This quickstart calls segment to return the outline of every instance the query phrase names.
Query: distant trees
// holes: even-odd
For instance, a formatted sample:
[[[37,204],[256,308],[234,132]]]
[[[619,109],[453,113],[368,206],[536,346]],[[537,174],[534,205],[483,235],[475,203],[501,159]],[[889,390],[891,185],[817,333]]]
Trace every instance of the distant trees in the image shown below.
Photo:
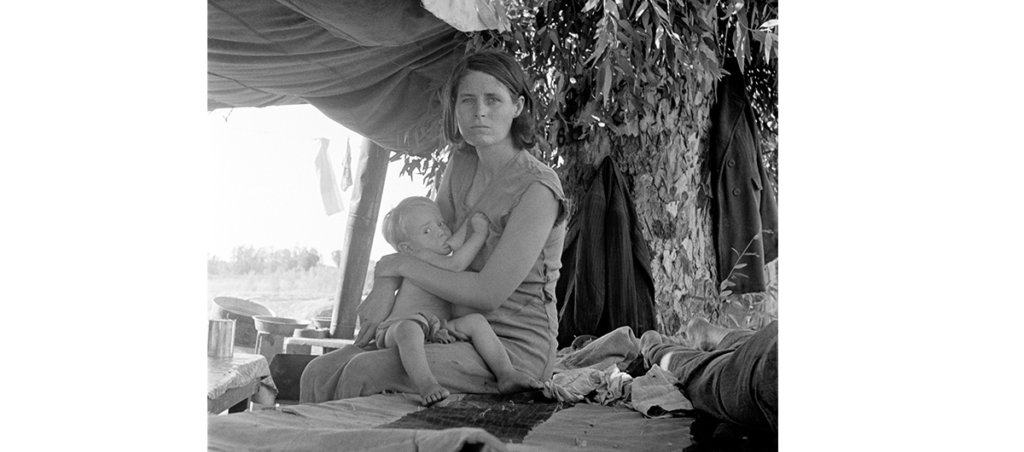
[[[208,257],[208,274],[212,275],[229,274],[270,273],[282,271],[300,270],[307,271],[319,265],[321,257],[316,248],[295,247],[291,249],[279,249],[268,247],[238,246],[233,249],[230,260],[226,261],[217,256]]]
[[[298,267],[304,271],[308,271],[311,268],[318,265],[321,258],[318,251],[313,248],[309,248],[298,254],[296,258]]]
[[[217,275],[226,274],[230,273],[230,264],[219,257],[214,255],[208,257],[208,275]]]

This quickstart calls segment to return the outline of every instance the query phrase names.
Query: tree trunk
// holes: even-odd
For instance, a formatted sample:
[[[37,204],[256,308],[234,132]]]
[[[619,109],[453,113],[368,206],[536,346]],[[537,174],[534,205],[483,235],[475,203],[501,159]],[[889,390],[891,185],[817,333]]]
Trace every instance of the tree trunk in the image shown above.
[[[677,334],[689,319],[700,316],[718,324],[721,309],[718,296],[715,253],[708,187],[709,175],[706,163],[712,86],[708,83],[698,88],[702,93],[688,96],[693,102],[683,108],[662,101],[656,111],[643,113],[638,121],[641,132],[638,136],[613,135],[607,128],[597,128],[589,142],[564,147],[567,162],[561,170],[568,194],[575,204],[584,192],[597,165],[607,155],[611,155],[619,169],[627,180],[644,235],[652,251],[651,269],[655,284],[656,316],[660,333]],[[655,142],[643,141],[649,136],[656,136]]]

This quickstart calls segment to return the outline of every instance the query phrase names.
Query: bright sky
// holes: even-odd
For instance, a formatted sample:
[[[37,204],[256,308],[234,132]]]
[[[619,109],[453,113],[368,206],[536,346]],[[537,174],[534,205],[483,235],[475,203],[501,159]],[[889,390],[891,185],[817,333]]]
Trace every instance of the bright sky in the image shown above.
[[[235,246],[247,245],[278,248],[313,247],[319,250],[322,264],[333,265],[330,251],[342,248],[353,187],[341,194],[347,210],[327,216],[321,198],[315,160],[320,146],[317,138],[325,137],[330,140],[329,152],[336,177],[340,181],[347,139],[357,140],[358,136],[325,116],[311,105],[214,110],[208,114],[209,143],[212,156],[209,187],[211,217],[208,222],[210,234],[207,252],[227,260]],[[401,160],[390,165],[380,210],[384,213],[406,196],[425,195],[427,191],[420,178],[399,177]],[[393,251],[380,235],[379,222],[370,258],[376,259]],[[352,160],[353,178],[359,152],[354,146]]]

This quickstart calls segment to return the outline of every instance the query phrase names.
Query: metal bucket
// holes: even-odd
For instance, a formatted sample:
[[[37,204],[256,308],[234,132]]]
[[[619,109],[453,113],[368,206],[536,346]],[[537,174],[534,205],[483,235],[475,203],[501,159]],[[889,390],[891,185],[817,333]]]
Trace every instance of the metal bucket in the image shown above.
[[[258,315],[265,315],[274,316],[273,311],[259,303],[239,298],[225,297],[214,297],[214,305],[211,319],[236,320],[234,344],[241,347],[255,348],[257,340],[257,331],[252,317]]]
[[[215,319],[209,320],[208,335],[208,357],[217,358],[229,358],[233,356],[233,345],[235,334],[235,330],[236,320]]]

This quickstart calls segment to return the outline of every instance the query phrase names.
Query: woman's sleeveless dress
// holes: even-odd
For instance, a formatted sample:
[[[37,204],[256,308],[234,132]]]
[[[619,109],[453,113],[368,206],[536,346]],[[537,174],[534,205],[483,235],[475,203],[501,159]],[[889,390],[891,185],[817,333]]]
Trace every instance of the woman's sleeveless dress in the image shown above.
[[[499,308],[484,315],[505,347],[514,367],[533,376],[544,379],[549,378],[557,346],[556,340],[558,324],[555,299],[555,287],[561,266],[560,259],[565,233],[566,200],[559,179],[553,171],[526,151],[519,151],[482,192],[474,205],[467,205],[466,199],[479,161],[474,150],[454,152],[444,177],[437,202],[446,221],[456,228],[474,212],[483,212],[490,221],[489,237],[468,270],[475,271],[482,269],[499,242],[511,213],[529,187],[538,182],[549,189],[559,203],[559,214],[540,254],[525,279]],[[496,380],[470,343],[461,342],[453,344],[426,344],[425,349],[431,369],[440,384],[455,393],[497,393]],[[342,371],[352,357],[358,354],[393,353],[387,350],[365,352],[352,345],[314,359],[303,373],[301,384],[301,402],[320,402],[340,398],[339,381]],[[411,387],[395,387],[394,390],[414,392]]]

